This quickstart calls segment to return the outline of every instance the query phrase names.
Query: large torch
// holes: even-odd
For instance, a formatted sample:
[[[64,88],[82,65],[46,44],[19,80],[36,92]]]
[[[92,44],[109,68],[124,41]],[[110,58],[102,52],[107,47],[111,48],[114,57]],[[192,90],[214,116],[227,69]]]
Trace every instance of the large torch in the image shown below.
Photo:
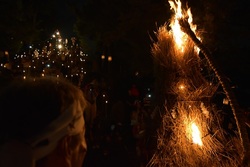
[[[212,61],[210,52],[202,45],[201,41],[200,34],[196,32],[196,27],[193,23],[192,16],[190,8],[186,9],[183,8],[180,0],[169,1],[170,6],[173,11],[173,15],[170,21],[169,28],[165,25],[160,27],[156,33],[157,41],[153,43],[152,50],[152,54],[159,63],[165,67],[167,73],[170,73],[171,78],[167,78],[172,82],[166,90],[166,94],[174,97],[174,105],[168,106],[167,101],[165,105],[165,113],[162,118],[162,124],[159,130],[158,137],[157,149],[148,166],[157,166],[161,167],[166,166],[181,167],[186,166],[195,167],[220,166],[224,167],[238,166],[242,165],[246,155],[248,146],[248,139],[246,139],[247,132],[244,128],[245,123],[242,116],[235,111],[239,108],[233,95],[232,91],[228,89],[227,84],[224,78]],[[227,99],[229,99],[236,124],[238,129],[232,133],[228,133],[222,126],[224,118],[220,108],[212,100],[219,88],[222,87]]]

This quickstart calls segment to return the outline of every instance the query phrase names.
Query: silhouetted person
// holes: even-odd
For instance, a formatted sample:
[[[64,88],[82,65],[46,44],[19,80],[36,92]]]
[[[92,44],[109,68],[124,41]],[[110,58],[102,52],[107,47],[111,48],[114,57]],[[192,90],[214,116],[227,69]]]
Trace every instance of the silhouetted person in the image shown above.
[[[76,87],[72,84],[58,78],[37,78],[34,80],[20,80],[14,81],[1,92],[0,101],[1,110],[0,111],[0,166],[3,167],[81,167],[86,153],[87,148],[85,138],[85,123],[83,115],[83,112],[86,105],[86,102],[81,90]]]

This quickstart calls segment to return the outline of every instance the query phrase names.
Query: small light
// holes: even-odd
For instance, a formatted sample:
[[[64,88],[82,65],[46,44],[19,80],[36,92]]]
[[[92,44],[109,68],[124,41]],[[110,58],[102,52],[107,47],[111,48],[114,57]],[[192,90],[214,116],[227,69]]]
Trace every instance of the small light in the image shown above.
[[[230,104],[229,103],[229,100],[226,98],[223,99],[223,104],[226,105]]]
[[[186,89],[185,88],[185,87],[182,83],[180,86],[179,84],[179,89],[182,90]]]
[[[58,48],[61,49],[62,47],[61,43],[60,45],[59,43]]]
[[[108,56],[108,61],[111,62],[112,60],[112,56]]]

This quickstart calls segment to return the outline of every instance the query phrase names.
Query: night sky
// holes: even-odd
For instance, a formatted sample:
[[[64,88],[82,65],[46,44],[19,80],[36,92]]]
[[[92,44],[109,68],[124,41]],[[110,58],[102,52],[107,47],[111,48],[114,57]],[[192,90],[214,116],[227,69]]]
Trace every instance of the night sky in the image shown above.
[[[56,25],[61,33],[65,38],[68,38],[74,36],[75,34],[73,31],[73,26],[76,21],[76,16],[70,7],[67,3],[68,0],[63,0],[58,3],[58,7],[55,10],[56,19],[57,19]],[[73,0],[72,2],[76,7],[80,8],[84,1],[85,0]]]

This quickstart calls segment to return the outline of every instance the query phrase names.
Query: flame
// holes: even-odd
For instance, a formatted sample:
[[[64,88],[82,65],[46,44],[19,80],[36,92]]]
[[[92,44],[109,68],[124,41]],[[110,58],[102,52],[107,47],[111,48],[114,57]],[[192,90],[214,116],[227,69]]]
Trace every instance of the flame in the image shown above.
[[[192,24],[193,20],[190,8],[187,9],[187,11],[183,11],[182,9],[182,5],[180,0],[176,0],[174,1],[170,0],[169,2],[171,11],[172,10],[174,10],[175,14],[171,20],[170,23],[171,31],[170,31],[173,35],[173,37],[174,39],[178,50],[183,53],[185,51],[185,47],[187,47],[186,42],[187,44],[188,36],[182,31],[179,23],[179,19],[183,18],[187,18],[191,28],[194,33],[196,30],[196,25]]]
[[[179,87],[180,90],[184,90],[185,88],[186,87],[182,84],[180,84]]]
[[[191,131],[192,135],[193,143],[197,144],[201,146],[203,145],[201,138],[200,133],[198,126],[194,123],[192,123],[191,126]]]

